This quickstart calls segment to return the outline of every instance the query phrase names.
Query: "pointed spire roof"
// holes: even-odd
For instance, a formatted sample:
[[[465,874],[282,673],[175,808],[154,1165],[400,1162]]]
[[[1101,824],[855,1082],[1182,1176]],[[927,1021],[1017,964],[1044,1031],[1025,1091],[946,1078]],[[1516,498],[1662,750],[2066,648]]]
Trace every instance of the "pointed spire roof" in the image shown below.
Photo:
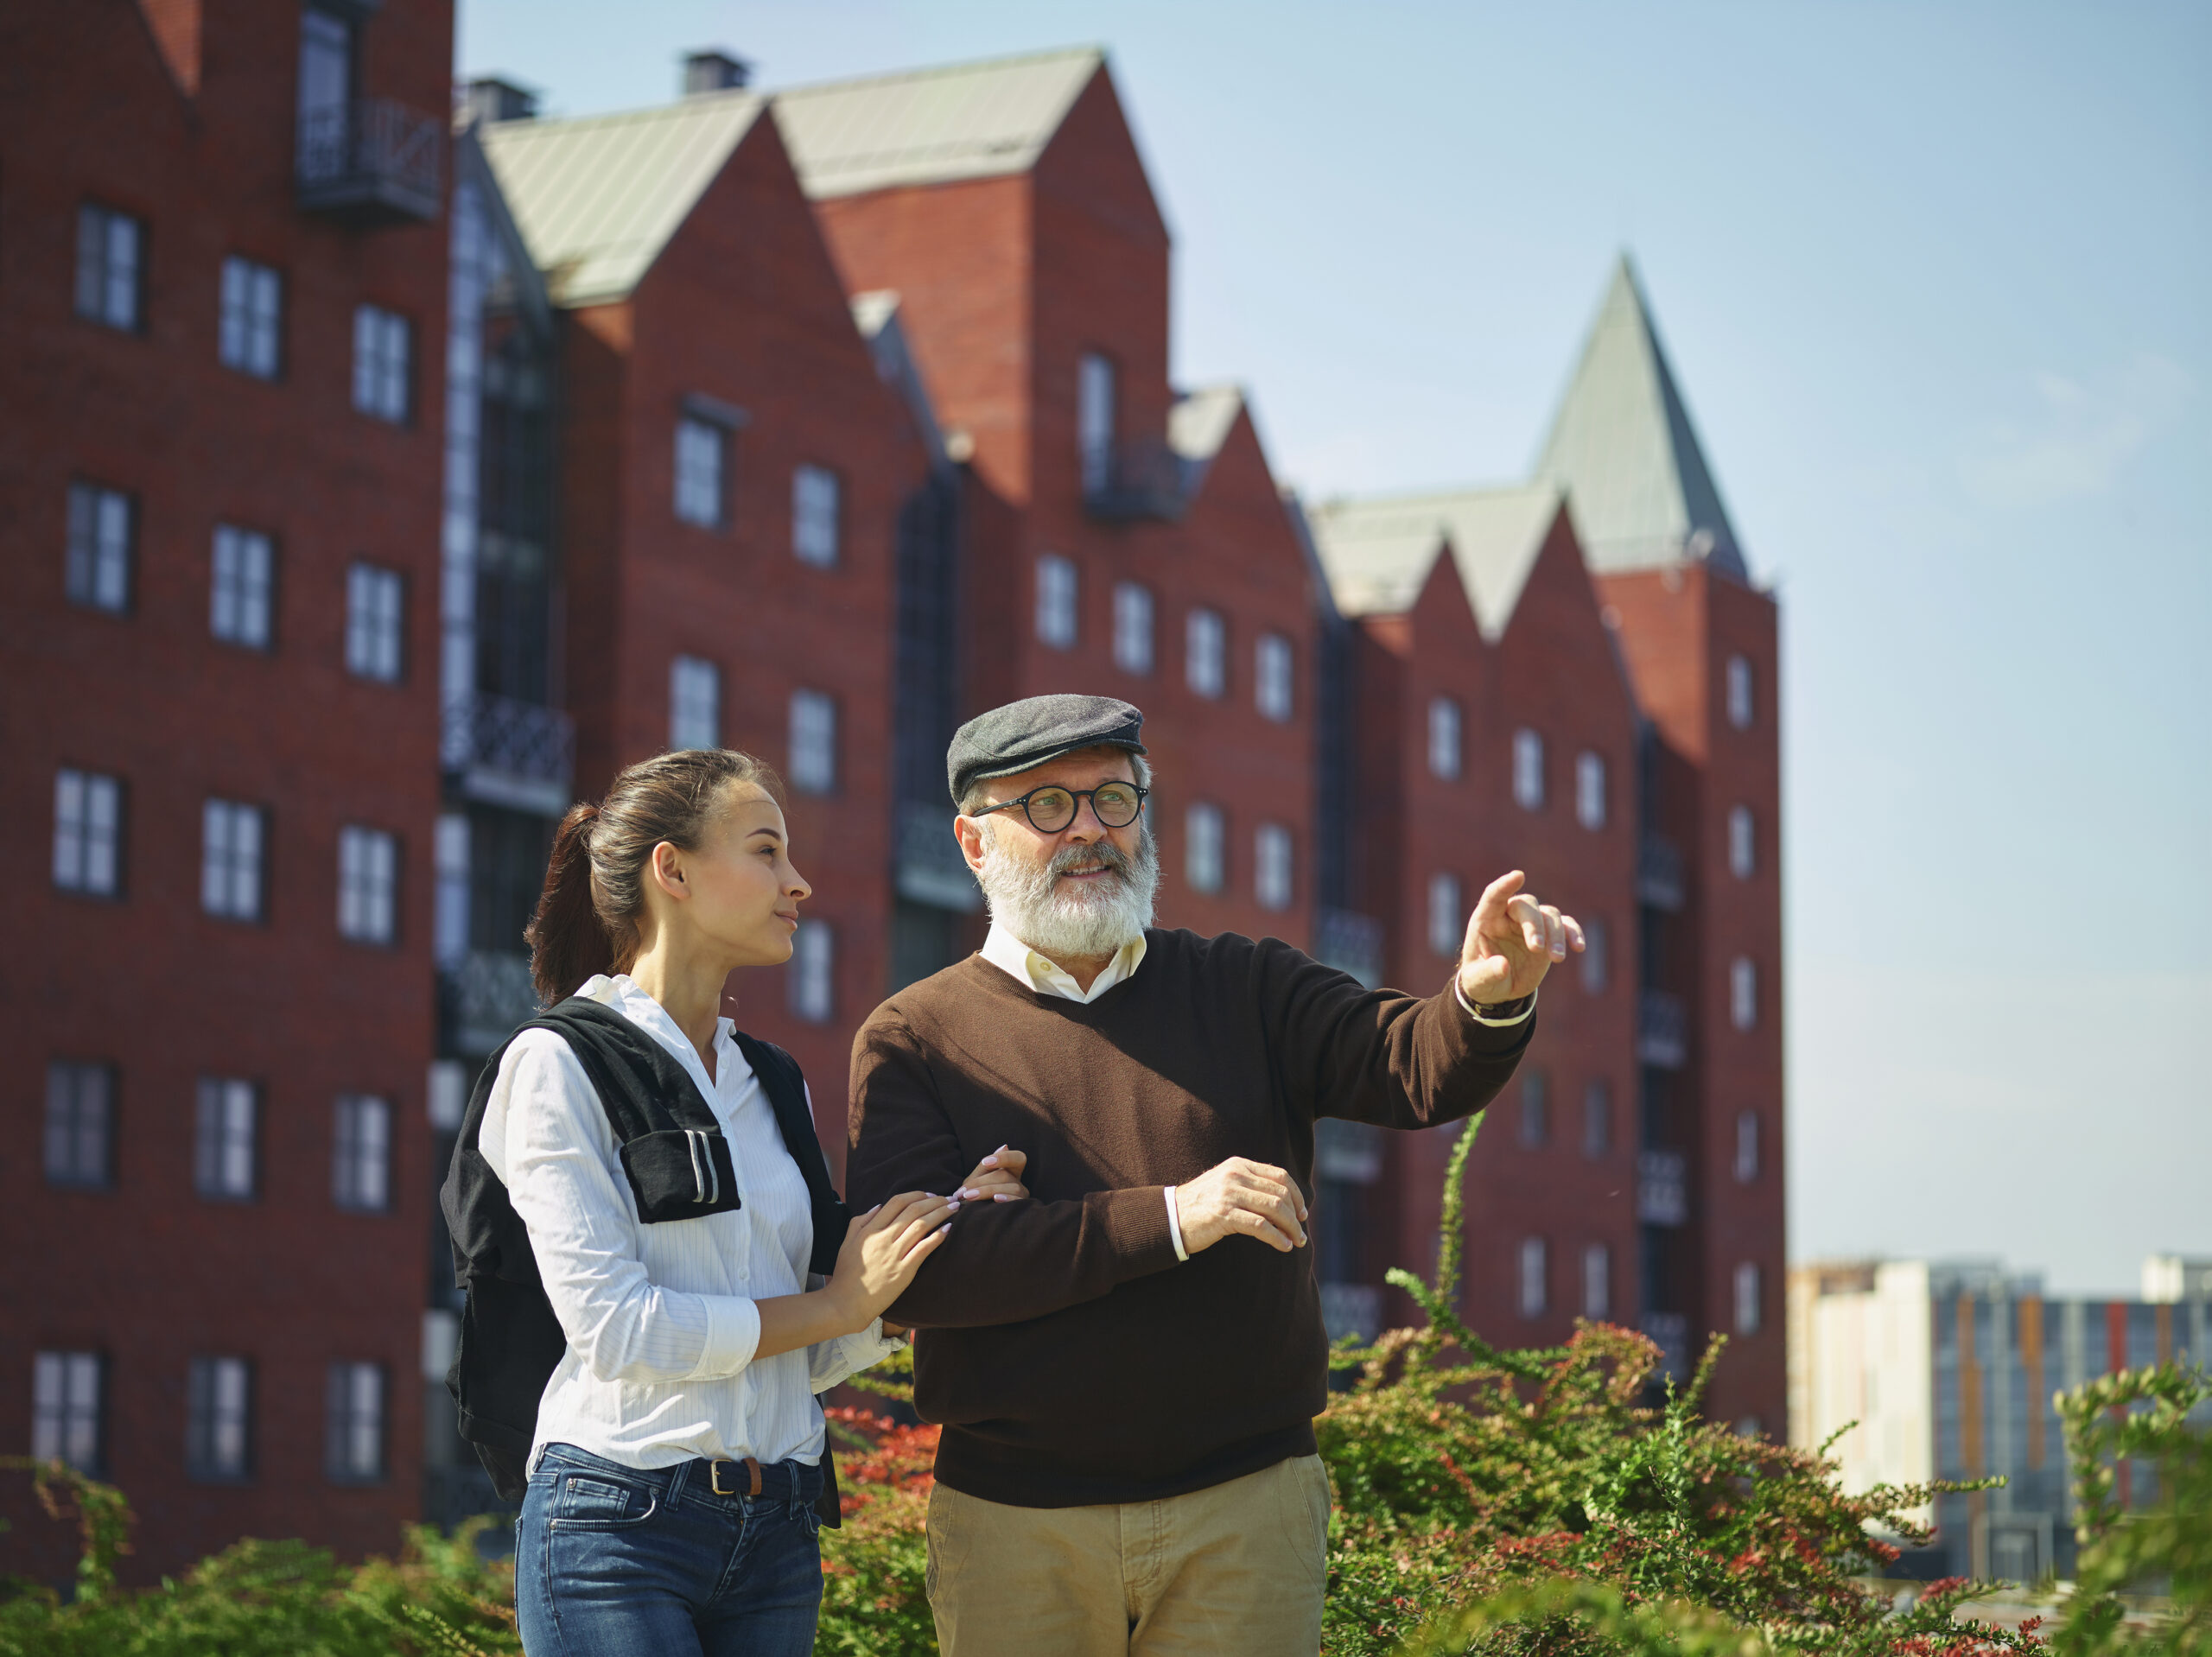
[[[1702,560],[1739,580],[1749,580],[1742,553],[1662,346],[1632,263],[1623,254],[1535,467],[1534,477],[1568,491],[1590,568],[1598,573],[1649,568],[1685,560]]]

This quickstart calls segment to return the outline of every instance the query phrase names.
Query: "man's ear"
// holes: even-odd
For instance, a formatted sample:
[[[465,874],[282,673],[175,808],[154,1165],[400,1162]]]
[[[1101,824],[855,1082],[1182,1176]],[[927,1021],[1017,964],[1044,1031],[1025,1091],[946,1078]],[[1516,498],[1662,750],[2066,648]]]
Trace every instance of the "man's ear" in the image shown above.
[[[986,836],[989,831],[982,820],[962,815],[955,817],[954,831],[964,860],[972,871],[980,872],[986,846]]]

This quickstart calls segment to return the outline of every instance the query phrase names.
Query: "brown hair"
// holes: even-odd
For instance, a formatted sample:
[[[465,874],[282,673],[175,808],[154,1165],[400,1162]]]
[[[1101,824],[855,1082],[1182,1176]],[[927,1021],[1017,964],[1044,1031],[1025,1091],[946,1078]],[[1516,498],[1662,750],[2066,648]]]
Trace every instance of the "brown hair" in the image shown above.
[[[696,850],[710,828],[722,789],[733,783],[753,783],[782,806],[785,801],[781,780],[766,763],[743,752],[720,749],[696,749],[661,753],[622,771],[600,803],[572,806],[556,830],[542,896],[524,936],[531,949],[531,975],[540,1001],[550,1006],[594,975],[622,970],[634,959],[639,942],[638,919],[644,911],[644,873],[656,844],[665,841],[684,850]]]

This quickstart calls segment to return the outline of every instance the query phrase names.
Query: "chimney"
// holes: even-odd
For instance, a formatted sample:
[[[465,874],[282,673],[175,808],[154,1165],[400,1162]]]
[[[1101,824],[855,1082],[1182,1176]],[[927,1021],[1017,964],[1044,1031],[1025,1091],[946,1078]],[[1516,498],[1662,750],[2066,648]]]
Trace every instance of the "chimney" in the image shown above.
[[[475,121],[486,124],[531,119],[538,113],[538,94],[513,83],[494,77],[481,77],[467,81],[462,105]]]
[[[703,49],[686,54],[682,61],[681,95],[689,97],[744,88],[750,84],[753,67],[750,61],[718,49]]]

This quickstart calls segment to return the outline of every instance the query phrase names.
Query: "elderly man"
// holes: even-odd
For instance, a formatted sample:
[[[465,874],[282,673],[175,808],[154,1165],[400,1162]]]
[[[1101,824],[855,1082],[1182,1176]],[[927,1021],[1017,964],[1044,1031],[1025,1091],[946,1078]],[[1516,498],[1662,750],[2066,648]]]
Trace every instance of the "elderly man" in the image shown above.
[[[948,754],[957,839],[990,904],[991,931],[981,953],[898,993],[871,1016],[855,1037],[848,1184],[859,1208],[907,1188],[948,1190],[997,1147],[1025,1152],[1027,1199],[970,1205],[888,1317],[916,1326],[916,1407],[943,1429],[928,1522],[930,1599],[946,1657],[1199,1653],[1311,1657],[1319,1644],[1328,1494],[1311,1422],[1326,1401],[1326,1345],[1307,1233],[1315,1119],[1327,1115],[1410,1129],[1469,1116],[1498,1094],[1530,1039],[1537,984],[1582,939],[1575,922],[1522,892],[1518,873],[1494,881],[1471,917],[1455,981],[1427,999],[1363,987],[1281,941],[1150,929],[1158,873],[1139,710],[1109,698],[1055,695],[999,708],[962,727]]]

